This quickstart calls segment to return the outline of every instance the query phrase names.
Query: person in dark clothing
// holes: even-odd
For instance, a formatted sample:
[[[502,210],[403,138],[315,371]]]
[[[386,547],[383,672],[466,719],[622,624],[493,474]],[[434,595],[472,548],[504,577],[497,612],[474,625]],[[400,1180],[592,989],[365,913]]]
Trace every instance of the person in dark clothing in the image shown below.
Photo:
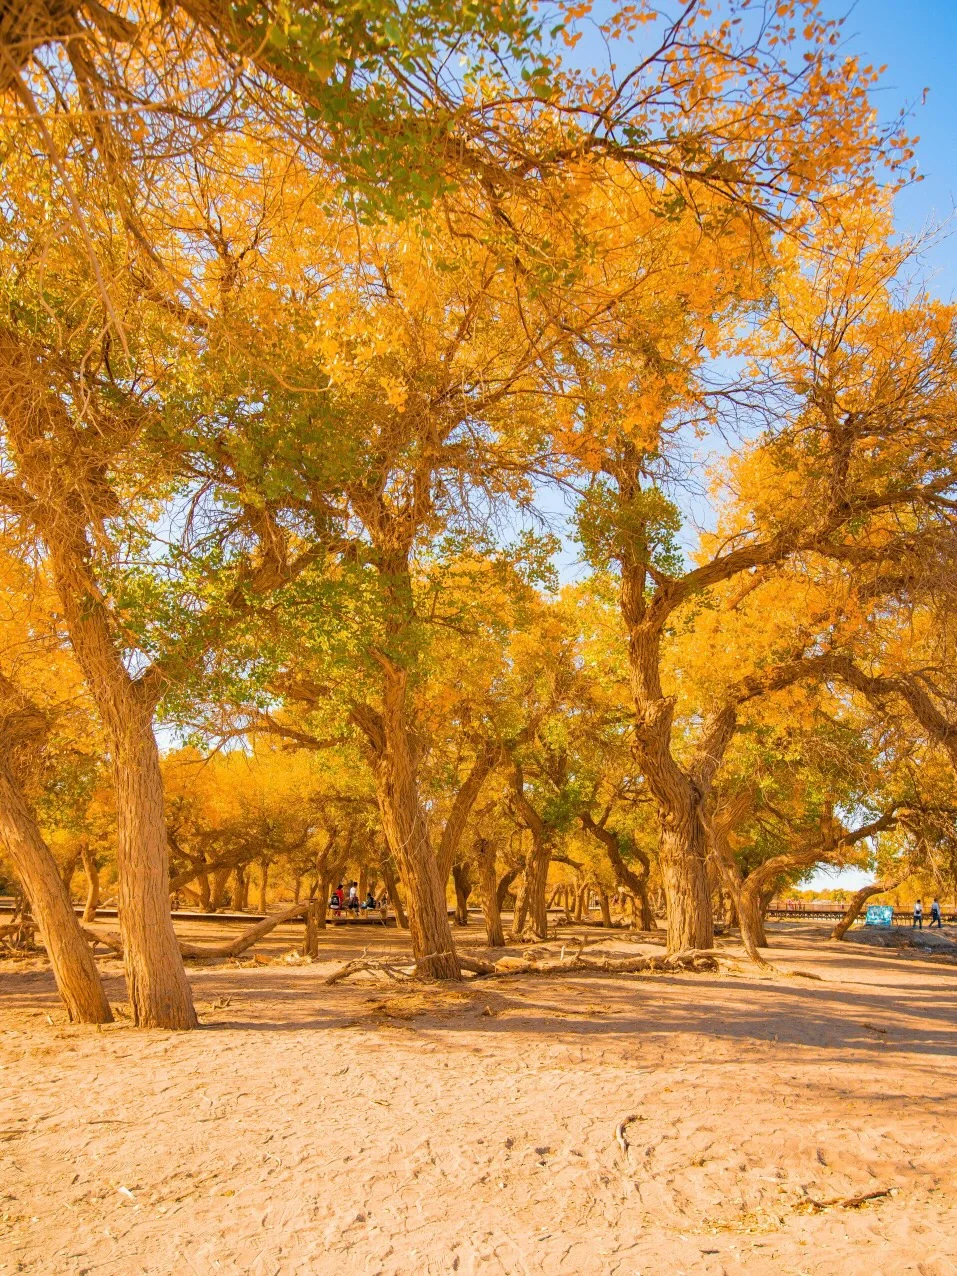
[[[938,928],[942,928],[942,917],[940,904],[936,898],[932,901],[931,912],[931,917],[930,926],[932,927],[936,924]]]

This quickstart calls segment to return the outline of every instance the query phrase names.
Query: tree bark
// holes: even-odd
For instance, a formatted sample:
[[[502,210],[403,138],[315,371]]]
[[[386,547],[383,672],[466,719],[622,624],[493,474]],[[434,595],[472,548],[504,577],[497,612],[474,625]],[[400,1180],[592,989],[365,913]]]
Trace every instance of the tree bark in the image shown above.
[[[505,872],[500,880],[496,889],[496,898],[499,911],[503,909],[514,882],[522,871],[520,867],[512,867]]]
[[[446,904],[445,886],[429,836],[427,819],[419,796],[414,756],[406,714],[407,672],[385,656],[379,656],[383,672],[382,713],[376,714],[366,706],[354,706],[354,718],[365,731],[375,759],[377,797],[386,841],[395,857],[408,890],[408,914],[409,930],[418,973],[436,979],[460,980],[461,976]]]
[[[501,947],[506,945],[499,904],[494,847],[490,840],[481,837],[476,839],[474,849],[477,870],[479,894],[486,928],[488,947]]]
[[[235,888],[232,907],[234,911],[243,912],[247,910],[249,880],[248,871],[246,865],[237,865],[234,870]]]
[[[39,925],[58,989],[72,1022],[109,1023],[113,1018],[91,951],[83,936],[76,915],[52,854],[46,844],[14,775],[5,761],[0,761],[0,838],[30,901],[32,912]]]
[[[100,890],[99,871],[95,854],[85,838],[81,847],[81,854],[83,867],[87,880],[87,895],[82,919],[84,923],[94,922],[100,898]]]
[[[453,865],[452,872],[456,896],[456,904],[455,921],[458,926],[468,926],[468,899],[472,889],[472,883],[468,865],[460,863]]]
[[[168,848],[165,829],[163,784],[150,712],[142,709],[128,717],[114,742],[118,825],[117,848],[119,917],[123,943],[129,1002],[136,1026],[181,1029],[194,1028],[198,1023],[170,913]]]

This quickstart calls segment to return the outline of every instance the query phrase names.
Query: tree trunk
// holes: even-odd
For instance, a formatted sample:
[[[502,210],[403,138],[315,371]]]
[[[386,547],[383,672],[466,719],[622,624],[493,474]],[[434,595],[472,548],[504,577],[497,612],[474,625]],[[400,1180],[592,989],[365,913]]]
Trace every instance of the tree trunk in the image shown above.
[[[72,898],[72,882],[77,869],[80,857],[80,851],[72,851],[69,855],[63,866],[61,873],[63,884],[68,896]]]
[[[548,841],[533,837],[533,845],[527,859],[513,925],[513,934],[520,935],[527,933],[538,939],[548,939],[546,906],[548,874],[551,861],[551,847]]]
[[[583,921],[587,900],[588,886],[587,882],[580,882],[576,887],[573,920],[579,923]]]
[[[461,976],[446,904],[445,885],[429,838],[427,818],[419,796],[414,758],[406,715],[407,672],[383,656],[380,661],[384,671],[382,710],[369,734],[376,760],[376,789],[384,835],[407,887],[409,930],[418,973],[436,979],[460,980]]]
[[[135,1025],[142,1027],[190,1029],[198,1023],[170,913],[169,898],[169,856],[165,829],[163,785],[150,714],[143,710],[127,721],[126,729],[114,743],[118,826],[117,847],[119,919],[124,941],[124,956],[129,1001]]]
[[[314,958],[318,958],[319,948],[319,911],[322,910],[322,925],[325,926],[325,907],[323,899],[310,901],[305,917],[305,932],[303,950],[303,955]]]
[[[359,868],[358,885],[358,891],[360,902],[364,902],[367,896],[369,884],[367,867],[363,866]]]
[[[233,871],[231,866],[222,866],[213,872],[210,899],[210,912],[216,912],[223,908],[228,880]]]
[[[760,964],[766,964],[757,949],[768,946],[764,925],[761,892],[749,883],[749,879],[745,878],[737,893],[736,904],[742,942],[751,959]]]
[[[661,835],[659,862],[667,909],[667,952],[674,953],[696,948],[709,949],[714,943],[712,910],[706,865],[707,855],[705,832],[696,807],[692,806],[681,819],[664,820]]]
[[[648,882],[650,875],[650,861],[645,853],[631,843],[631,847],[642,868],[641,874],[634,872],[627,864],[622,854],[620,835],[593,820],[588,811],[579,817],[584,827],[605,846],[618,885],[630,891],[640,901],[641,917],[641,929],[647,931],[655,929],[655,920],[648,897]]]
[[[233,911],[242,912],[246,911],[248,900],[249,877],[247,867],[243,865],[237,865],[234,870],[235,884],[234,896],[232,905]]]
[[[82,919],[84,923],[94,922],[100,898],[100,890],[99,871],[95,855],[88,841],[84,839],[81,848],[81,854],[84,872],[87,879],[87,895]]]
[[[471,875],[467,864],[455,864],[452,868],[452,873],[456,895],[456,904],[455,921],[458,926],[468,926],[468,899],[472,889]]]
[[[259,902],[259,911],[264,914],[267,912],[267,898],[269,867],[269,861],[265,858],[260,861],[260,879]]]
[[[489,947],[501,947],[505,945],[505,939],[501,916],[496,879],[495,850],[491,842],[484,838],[476,838],[474,850],[478,874],[478,887]]]
[[[606,928],[612,928],[612,921],[609,898],[607,891],[600,885],[598,886],[602,925]]]
[[[398,927],[405,930],[409,929],[409,924],[398,889],[398,883],[387,856],[382,858],[381,868],[389,900],[395,910]]]
[[[43,839],[35,820],[13,775],[5,763],[0,763],[0,839],[30,901],[32,912],[39,925],[59,992],[72,1022],[110,1023],[113,1017],[90,949],[82,934],[76,915],[52,854]]]
[[[521,868],[510,868],[501,878],[496,889],[496,895],[497,905],[500,912],[504,908],[513,884],[521,872]]]
[[[861,888],[852,898],[844,915],[831,932],[830,939],[838,941],[843,940],[845,935],[859,916],[867,900],[875,895],[883,894],[895,889],[903,878],[889,884],[877,883]]]
[[[114,632],[115,623],[93,574],[94,558],[85,525],[73,510],[63,506],[43,522],[55,583],[71,641],[110,741],[117,803],[117,855],[119,912],[129,1003],[136,1026],[181,1029],[195,1028],[198,1020],[169,911],[169,850],[166,833],[163,786],[152,720],[163,683],[154,668],[135,678],[130,677]]]

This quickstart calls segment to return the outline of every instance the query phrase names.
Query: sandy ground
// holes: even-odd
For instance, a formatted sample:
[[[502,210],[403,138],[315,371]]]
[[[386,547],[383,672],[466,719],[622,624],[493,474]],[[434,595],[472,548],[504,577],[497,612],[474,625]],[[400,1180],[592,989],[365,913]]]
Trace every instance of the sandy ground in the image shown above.
[[[824,928],[784,923],[771,930],[778,972],[762,977],[747,967],[712,975],[486,979],[455,988],[323,987],[322,977],[368,941],[376,952],[402,948],[397,932],[327,931],[319,964],[282,963],[296,936],[279,934],[261,952],[274,963],[193,967],[191,973],[205,1028],[191,1034],[71,1027],[64,1022],[48,972],[38,961],[0,964],[0,1271],[42,1273],[529,1273],[866,1273],[957,1274],[957,966],[918,956],[829,943]],[[113,1002],[124,998],[120,969],[113,959],[102,964]],[[615,1128],[626,1119],[624,1152]]]

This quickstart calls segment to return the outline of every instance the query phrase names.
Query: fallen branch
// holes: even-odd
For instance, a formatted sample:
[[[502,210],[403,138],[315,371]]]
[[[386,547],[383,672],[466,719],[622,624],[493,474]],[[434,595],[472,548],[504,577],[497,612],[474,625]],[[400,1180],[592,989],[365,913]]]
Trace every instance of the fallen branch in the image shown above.
[[[370,973],[385,974],[389,979],[411,982],[415,979],[414,967],[402,966],[385,959],[367,959],[364,952],[361,957],[348,962],[338,970],[329,975],[323,982],[327,986],[335,985],[358,973]]]
[[[279,925],[301,915],[310,907],[311,901],[306,900],[270,917],[243,931],[234,939],[224,944],[214,946],[194,944],[180,940],[179,947],[183,957],[198,958],[226,958],[239,956]],[[122,937],[114,932],[97,933],[86,928],[81,928],[83,935],[94,945],[103,944],[122,957],[124,950]]]
[[[832,1198],[821,1201],[808,1197],[799,1207],[815,1213],[824,1211],[831,1208],[856,1209],[871,1201],[888,1197],[894,1192],[894,1188],[876,1190],[872,1192],[848,1198]]]
[[[651,955],[628,958],[611,958],[585,957],[579,952],[568,958],[563,956],[556,960],[537,961],[527,957],[506,956],[493,963],[482,959],[463,956],[459,957],[461,968],[479,976],[497,976],[527,974],[563,974],[576,971],[595,971],[611,973],[639,973],[649,971],[673,972],[678,970],[715,971],[721,961],[732,966],[738,965],[734,959],[714,949],[692,949],[668,956]]]

